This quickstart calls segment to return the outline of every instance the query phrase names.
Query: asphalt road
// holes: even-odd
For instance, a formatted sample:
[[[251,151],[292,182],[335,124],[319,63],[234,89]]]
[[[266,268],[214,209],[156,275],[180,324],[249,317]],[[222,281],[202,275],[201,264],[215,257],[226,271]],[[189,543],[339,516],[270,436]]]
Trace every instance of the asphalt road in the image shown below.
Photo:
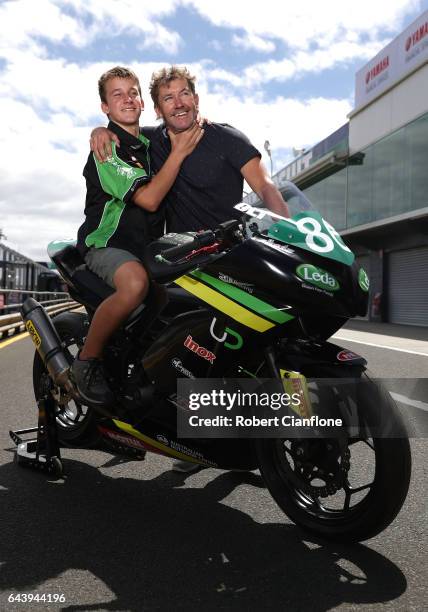
[[[141,611],[168,610],[341,611],[420,611],[427,608],[427,438],[412,439],[413,473],[409,495],[399,516],[385,532],[363,544],[345,547],[318,542],[294,526],[280,511],[264,487],[258,473],[233,473],[207,469],[191,475],[173,473],[169,459],[149,454],[144,462],[120,460],[100,451],[62,450],[68,479],[54,482],[41,474],[22,469],[13,463],[13,447],[7,430],[34,425],[36,413],[31,390],[32,346],[28,338],[0,347],[0,402],[1,406],[0,453],[0,610],[122,610]],[[359,344],[348,339],[341,344],[367,357],[375,376],[410,379],[428,376],[428,357]],[[8,595],[17,593],[64,595],[65,603],[8,603]],[[403,397],[427,403],[427,396],[415,387],[401,388]]]

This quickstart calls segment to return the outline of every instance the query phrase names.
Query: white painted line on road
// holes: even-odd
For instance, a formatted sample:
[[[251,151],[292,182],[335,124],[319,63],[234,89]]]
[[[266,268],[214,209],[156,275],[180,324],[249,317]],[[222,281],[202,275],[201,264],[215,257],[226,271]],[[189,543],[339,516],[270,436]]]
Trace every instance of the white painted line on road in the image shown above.
[[[428,411],[428,403],[416,400],[413,400],[405,396],[392,392],[390,392],[391,397],[395,400],[407,405],[418,408],[425,411]]]
[[[385,345],[358,340],[352,339],[338,335],[335,335],[331,338],[336,339],[343,341],[352,342],[369,346],[402,352],[421,356],[428,357],[428,351],[426,353],[393,347]]]
[[[24,332],[26,333],[23,333],[18,336],[11,338],[0,343],[0,349],[4,348],[9,345],[17,341],[27,337],[29,336],[28,332]]]

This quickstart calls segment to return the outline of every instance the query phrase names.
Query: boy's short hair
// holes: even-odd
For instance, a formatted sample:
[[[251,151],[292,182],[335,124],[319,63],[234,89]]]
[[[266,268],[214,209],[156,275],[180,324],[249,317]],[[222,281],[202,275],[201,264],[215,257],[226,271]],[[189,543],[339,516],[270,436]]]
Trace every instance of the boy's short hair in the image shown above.
[[[159,88],[163,85],[168,85],[172,80],[179,79],[185,79],[187,82],[192,94],[195,94],[195,85],[196,77],[191,75],[187,67],[183,67],[172,65],[170,67],[162,69],[152,74],[149,89],[151,97],[155,105],[158,105]]]
[[[98,89],[100,98],[102,102],[106,103],[105,88],[106,83],[111,79],[116,77],[121,78],[130,78],[136,81],[138,90],[141,97],[141,87],[137,75],[131,70],[127,68],[119,66],[115,66],[101,75],[98,82]]]

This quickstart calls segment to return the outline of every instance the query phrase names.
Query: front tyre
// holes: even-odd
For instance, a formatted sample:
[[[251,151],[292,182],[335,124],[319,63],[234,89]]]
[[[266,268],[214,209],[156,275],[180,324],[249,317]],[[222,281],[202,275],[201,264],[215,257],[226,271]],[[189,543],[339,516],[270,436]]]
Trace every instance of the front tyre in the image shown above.
[[[360,411],[368,416],[364,429],[365,434],[357,438],[340,437],[327,439],[312,438],[300,439],[260,439],[255,442],[260,471],[265,483],[276,502],[289,518],[301,527],[326,539],[350,542],[366,540],[382,532],[394,519],[404,503],[409,487],[411,471],[410,445],[395,404],[389,394],[382,392],[376,395],[376,401],[382,398],[381,412],[386,416],[396,438],[377,438],[370,434],[370,413],[380,408],[366,405]],[[375,384],[368,380],[369,385]]]

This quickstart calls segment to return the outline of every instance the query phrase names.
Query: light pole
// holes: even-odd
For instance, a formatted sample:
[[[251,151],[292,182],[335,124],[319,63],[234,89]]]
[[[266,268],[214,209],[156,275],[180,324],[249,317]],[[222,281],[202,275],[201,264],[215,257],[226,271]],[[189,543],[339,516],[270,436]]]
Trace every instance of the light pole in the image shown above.
[[[271,170],[270,174],[272,178],[273,172],[273,162],[272,157],[271,148],[269,140],[265,140],[264,144],[264,148],[268,155],[270,159],[270,166]]]

